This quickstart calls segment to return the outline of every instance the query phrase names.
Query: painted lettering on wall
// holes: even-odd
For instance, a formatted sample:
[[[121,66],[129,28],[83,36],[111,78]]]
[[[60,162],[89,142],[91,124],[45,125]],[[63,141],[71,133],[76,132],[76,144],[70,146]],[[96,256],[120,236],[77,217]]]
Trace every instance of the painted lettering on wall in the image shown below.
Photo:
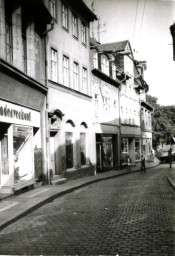
[[[31,121],[31,112],[27,112],[29,113],[23,111],[22,109],[20,110],[10,109],[12,108],[7,107],[7,106],[6,104],[4,108],[4,106],[0,106],[0,116],[3,116],[11,118],[15,118],[20,120]]]

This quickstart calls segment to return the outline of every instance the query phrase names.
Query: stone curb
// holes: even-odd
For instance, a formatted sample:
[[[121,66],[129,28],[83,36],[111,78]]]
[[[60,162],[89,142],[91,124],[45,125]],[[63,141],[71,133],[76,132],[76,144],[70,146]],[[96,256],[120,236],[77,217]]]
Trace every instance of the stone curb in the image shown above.
[[[109,176],[99,178],[96,176],[97,178],[93,180],[84,182],[80,185],[74,186],[70,188],[60,192],[56,193],[53,195],[48,197],[36,204],[30,208],[26,210],[25,210],[17,216],[11,218],[11,219],[0,225],[0,230],[4,229],[4,228],[18,220],[23,217],[37,209],[46,204],[50,202],[59,197],[72,192],[83,187],[100,181],[105,180],[111,179],[117,177],[133,173],[140,171],[140,168],[137,168],[139,169],[128,171],[126,171],[123,173],[116,174]],[[147,167],[145,168],[148,169],[156,167],[160,164],[159,163],[153,166]]]
[[[166,176],[169,183],[173,189],[174,191],[175,189],[175,183],[171,177],[170,176]]]

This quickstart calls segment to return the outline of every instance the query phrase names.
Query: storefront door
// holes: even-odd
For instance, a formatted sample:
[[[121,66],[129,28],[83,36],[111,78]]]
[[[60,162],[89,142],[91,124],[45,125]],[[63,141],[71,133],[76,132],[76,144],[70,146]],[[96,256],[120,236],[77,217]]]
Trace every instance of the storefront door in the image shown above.
[[[11,171],[9,158],[10,148],[9,138],[10,134],[10,129],[8,125],[2,124],[1,123],[0,130],[0,174],[1,172],[0,179],[0,186],[7,187],[11,186],[11,182],[10,175]]]

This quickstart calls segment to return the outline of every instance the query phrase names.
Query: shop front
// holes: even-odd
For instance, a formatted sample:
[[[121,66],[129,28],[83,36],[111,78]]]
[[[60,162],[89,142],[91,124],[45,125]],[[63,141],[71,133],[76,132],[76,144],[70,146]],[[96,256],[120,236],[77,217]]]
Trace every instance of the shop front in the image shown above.
[[[34,147],[41,144],[40,133],[40,112],[25,107],[1,100],[0,101],[0,193],[11,193],[24,187],[32,185],[35,181],[34,154]]]

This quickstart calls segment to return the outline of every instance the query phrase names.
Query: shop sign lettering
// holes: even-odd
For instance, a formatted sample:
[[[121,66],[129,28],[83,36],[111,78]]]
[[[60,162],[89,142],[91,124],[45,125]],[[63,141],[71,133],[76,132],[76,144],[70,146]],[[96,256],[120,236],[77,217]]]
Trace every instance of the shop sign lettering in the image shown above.
[[[22,109],[18,111],[19,110],[12,109],[8,107],[7,106],[6,104],[5,107],[1,106],[0,107],[0,116],[3,116],[11,118],[15,118],[20,120],[31,121],[31,112],[29,112],[27,113],[22,110]]]

